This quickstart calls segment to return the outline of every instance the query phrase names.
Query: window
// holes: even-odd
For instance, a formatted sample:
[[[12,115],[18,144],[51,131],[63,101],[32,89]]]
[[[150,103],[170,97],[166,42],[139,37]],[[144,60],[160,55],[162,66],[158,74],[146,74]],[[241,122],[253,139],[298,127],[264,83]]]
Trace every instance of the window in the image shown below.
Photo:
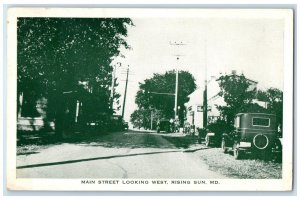
[[[270,119],[268,118],[262,118],[254,117],[252,120],[252,125],[254,126],[258,126],[269,127],[270,125]]]

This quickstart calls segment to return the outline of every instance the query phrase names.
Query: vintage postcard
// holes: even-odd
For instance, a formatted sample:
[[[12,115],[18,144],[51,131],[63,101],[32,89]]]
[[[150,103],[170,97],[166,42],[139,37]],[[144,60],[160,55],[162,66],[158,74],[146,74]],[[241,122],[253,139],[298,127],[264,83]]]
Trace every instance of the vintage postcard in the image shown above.
[[[291,191],[293,180],[293,9],[169,9],[123,8],[9,8],[7,19],[7,142],[7,189],[12,190],[57,191]]]

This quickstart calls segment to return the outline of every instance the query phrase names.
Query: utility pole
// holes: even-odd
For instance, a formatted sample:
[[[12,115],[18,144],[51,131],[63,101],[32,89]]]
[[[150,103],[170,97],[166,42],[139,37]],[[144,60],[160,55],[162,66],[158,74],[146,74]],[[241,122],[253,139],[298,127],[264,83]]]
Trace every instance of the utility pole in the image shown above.
[[[113,66],[112,81],[111,87],[110,102],[110,107],[113,111],[114,94],[114,87],[115,81],[116,69],[116,65]],[[120,62],[116,63],[120,65],[119,66],[120,68],[121,64]]]
[[[110,107],[113,111],[113,102],[114,94],[114,90],[115,76],[116,67],[114,64],[113,68],[112,79],[111,91],[110,98]]]
[[[126,71],[127,76],[126,74],[126,80],[125,89],[123,102],[122,113],[122,119],[124,119],[124,114],[125,108],[126,98],[127,90],[128,80],[129,68],[129,64]]]
[[[177,118],[178,106],[178,65],[176,68],[176,76],[175,91],[175,99],[174,114],[175,112],[174,116],[174,120],[175,119]],[[179,47],[180,46],[187,45],[182,42],[170,42],[170,45]],[[176,60],[178,61],[180,56],[185,56],[183,55],[173,55],[176,56]]]
[[[150,124],[151,127],[151,131],[153,128],[153,110],[151,108],[150,113],[151,111],[150,115],[151,125]]]
[[[205,88],[203,94],[203,128],[206,128],[207,126],[207,106],[208,108],[207,103],[207,80],[205,80]]]
[[[204,55],[205,63],[205,76],[204,81],[205,79],[204,84],[205,86],[203,94],[203,128],[206,128],[207,126],[207,106],[208,108],[207,101],[207,83],[208,85],[207,76],[207,46],[206,41],[205,39],[204,49],[205,47],[204,51],[205,57]]]
[[[176,67],[176,77],[175,92],[175,118],[174,119],[178,118],[177,117],[178,105],[177,107],[178,101],[178,70]]]

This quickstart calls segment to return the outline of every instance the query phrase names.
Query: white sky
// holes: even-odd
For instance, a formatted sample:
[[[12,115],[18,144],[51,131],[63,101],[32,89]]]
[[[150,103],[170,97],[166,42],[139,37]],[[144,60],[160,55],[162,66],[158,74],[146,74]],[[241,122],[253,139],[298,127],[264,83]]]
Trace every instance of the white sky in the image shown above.
[[[208,19],[194,18],[140,18],[138,19],[132,19],[135,26],[129,28],[127,40],[133,50],[124,50],[123,54],[127,57],[123,59],[119,59],[123,67],[130,65],[130,72],[127,95],[125,111],[125,120],[129,121],[131,113],[136,109],[135,100],[135,95],[138,90],[139,82],[151,77],[154,73],[163,73],[176,67],[180,69],[186,70],[193,74],[199,87],[203,87],[205,72],[205,68],[207,65],[207,77],[214,76],[218,77],[220,72],[225,72],[229,73],[234,69],[239,73],[243,72],[247,78],[258,81],[258,88],[264,88],[275,87],[283,90],[283,21],[275,19],[254,19],[212,18]],[[126,77],[124,73],[125,68],[118,68],[117,73],[119,85],[117,89],[122,96],[119,100],[122,106],[125,85],[124,81]],[[183,46],[173,46],[168,43],[177,41],[187,44]],[[176,54],[184,55],[176,63]]]

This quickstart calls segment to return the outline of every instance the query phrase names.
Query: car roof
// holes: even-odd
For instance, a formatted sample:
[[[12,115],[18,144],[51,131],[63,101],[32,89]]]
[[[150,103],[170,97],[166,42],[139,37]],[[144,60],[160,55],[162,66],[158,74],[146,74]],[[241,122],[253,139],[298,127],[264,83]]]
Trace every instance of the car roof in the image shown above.
[[[235,115],[262,115],[275,116],[274,114],[264,113],[239,113]]]

